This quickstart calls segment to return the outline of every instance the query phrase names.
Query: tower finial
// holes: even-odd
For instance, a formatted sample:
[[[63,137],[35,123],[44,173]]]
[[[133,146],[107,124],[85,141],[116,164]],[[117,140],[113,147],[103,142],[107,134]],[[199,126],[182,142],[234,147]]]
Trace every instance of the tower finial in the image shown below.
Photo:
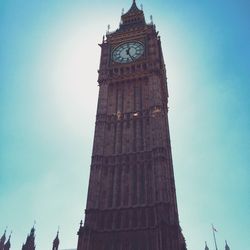
[[[228,245],[226,239],[225,241],[225,250],[230,250],[230,249]]]
[[[153,24],[153,17],[154,16],[150,15],[151,24]]]
[[[0,247],[2,247],[2,244],[3,246],[6,239],[7,226],[6,229],[5,229],[3,234],[1,238],[0,239]]]
[[[205,250],[209,250],[208,245],[207,247],[207,242],[205,240]]]
[[[35,229],[36,221],[35,219],[33,225],[32,229],[34,230]]]
[[[54,240],[53,239],[53,243],[52,250],[58,250],[59,244],[60,244],[59,235],[59,225],[58,227],[57,234]]]
[[[110,24],[108,24],[107,29],[106,35],[107,34],[111,33],[110,32]]]
[[[12,229],[9,235],[9,241],[12,235],[13,232]]]
[[[11,232],[6,243],[5,243],[3,248],[1,249],[5,250],[9,250],[11,246],[10,239],[11,239],[12,231]]]

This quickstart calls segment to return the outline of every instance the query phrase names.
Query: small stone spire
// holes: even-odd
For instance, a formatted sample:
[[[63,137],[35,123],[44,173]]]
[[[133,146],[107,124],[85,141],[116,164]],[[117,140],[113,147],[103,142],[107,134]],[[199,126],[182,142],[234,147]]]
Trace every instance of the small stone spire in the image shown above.
[[[110,24],[108,24],[106,34],[107,36],[110,32],[110,28],[111,28]]]
[[[4,249],[4,245],[6,238],[6,228],[1,238],[0,239],[0,250],[3,250]]]
[[[205,250],[209,250],[208,245],[207,247],[207,242],[205,242]]]
[[[153,24],[153,16],[151,14],[150,17],[151,24]]]
[[[5,244],[3,249],[5,250],[9,250],[11,246],[10,239],[11,237],[12,231],[11,234],[10,234],[8,239],[6,243]]]
[[[53,245],[52,250],[58,250],[59,244],[60,243],[59,236],[59,230],[58,228],[57,234],[53,242]]]
[[[35,228],[33,224],[33,227],[31,229],[30,234],[27,235],[29,236],[27,236],[25,244],[23,244],[22,249],[23,250],[35,250]]]
[[[228,245],[226,240],[225,242],[226,246],[225,244],[225,250],[230,250],[229,246]]]

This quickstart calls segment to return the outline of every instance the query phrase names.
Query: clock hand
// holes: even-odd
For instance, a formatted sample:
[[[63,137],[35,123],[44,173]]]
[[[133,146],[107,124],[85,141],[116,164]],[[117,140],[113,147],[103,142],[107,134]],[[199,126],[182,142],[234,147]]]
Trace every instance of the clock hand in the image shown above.
[[[128,48],[126,51],[127,55],[133,60],[134,60],[133,56],[131,56],[130,51],[131,48]]]
[[[133,61],[134,59],[134,57],[129,54],[130,57]]]

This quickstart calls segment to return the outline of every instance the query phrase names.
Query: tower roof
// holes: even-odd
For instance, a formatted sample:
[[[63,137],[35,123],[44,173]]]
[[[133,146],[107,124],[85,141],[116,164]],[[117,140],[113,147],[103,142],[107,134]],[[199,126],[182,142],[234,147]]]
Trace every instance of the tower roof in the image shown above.
[[[134,13],[137,12],[142,12],[142,10],[141,10],[137,7],[136,2],[137,1],[133,0],[132,6],[131,7],[127,13],[123,15]]]
[[[146,24],[143,11],[138,8],[135,0],[133,0],[133,2],[130,8],[126,13],[121,16],[121,19],[120,30],[124,30],[128,29],[132,27],[144,26]]]

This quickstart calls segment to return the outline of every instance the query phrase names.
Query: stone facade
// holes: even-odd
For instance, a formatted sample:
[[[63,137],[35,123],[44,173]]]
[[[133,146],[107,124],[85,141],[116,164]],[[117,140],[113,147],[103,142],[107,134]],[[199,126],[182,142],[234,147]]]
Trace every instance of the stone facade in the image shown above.
[[[122,15],[122,22],[119,29],[108,34],[101,45],[101,56],[99,74],[99,93],[89,186],[86,213],[84,225],[81,225],[78,233],[79,237],[77,250],[137,250],[141,249],[154,250],[186,250],[185,241],[179,225],[170,139],[168,120],[168,96],[166,72],[163,57],[160,38],[153,23],[146,24],[143,11],[137,8],[134,0],[131,8],[126,14]],[[144,45],[144,52],[137,60],[133,58],[129,63],[123,63],[115,62],[112,58],[115,49],[121,45],[130,42],[136,42]],[[124,57],[130,56],[129,48],[124,53]]]

